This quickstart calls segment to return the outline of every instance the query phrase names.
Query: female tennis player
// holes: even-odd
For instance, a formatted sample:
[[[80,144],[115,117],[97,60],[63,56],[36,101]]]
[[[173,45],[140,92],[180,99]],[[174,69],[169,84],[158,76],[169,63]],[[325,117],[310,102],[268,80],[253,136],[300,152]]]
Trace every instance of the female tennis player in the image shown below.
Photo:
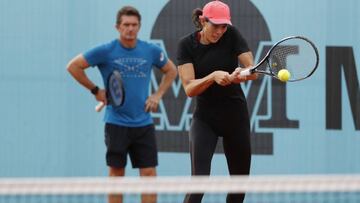
[[[190,131],[190,151],[191,157],[192,175],[210,175],[211,162],[217,143],[219,137],[223,137],[223,145],[230,175],[245,175],[249,174],[251,158],[250,137],[250,125],[246,99],[239,83],[248,80],[253,80],[257,78],[256,74],[245,77],[239,76],[239,63],[245,68],[253,66],[253,56],[245,40],[235,27],[232,26],[229,6],[220,1],[211,1],[205,5],[203,9],[195,9],[193,13],[193,21],[198,30],[186,36],[180,40],[177,54],[179,75],[182,81],[183,88],[188,96],[195,97],[196,105]],[[184,202],[189,203],[201,202],[203,194],[187,194],[185,198]],[[244,194],[229,194],[227,197],[227,202],[243,202]]]

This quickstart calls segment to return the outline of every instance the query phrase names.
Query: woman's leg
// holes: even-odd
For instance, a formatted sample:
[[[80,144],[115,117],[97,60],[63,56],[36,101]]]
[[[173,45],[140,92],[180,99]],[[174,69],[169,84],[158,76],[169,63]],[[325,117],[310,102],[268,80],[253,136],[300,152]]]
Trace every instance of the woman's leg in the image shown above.
[[[218,138],[208,124],[202,121],[197,119],[193,119],[192,122],[189,135],[190,143],[191,169],[192,175],[210,175],[211,163],[212,158],[217,144]],[[204,194],[187,194],[185,198],[184,203],[200,203]]]
[[[250,171],[251,155],[250,134],[250,130],[247,122],[243,122],[242,125],[238,125],[238,127],[233,128],[232,132],[227,133],[223,138],[224,152],[227,160],[228,168],[230,175],[248,175]],[[226,203],[240,203],[244,201],[245,194],[228,194]]]

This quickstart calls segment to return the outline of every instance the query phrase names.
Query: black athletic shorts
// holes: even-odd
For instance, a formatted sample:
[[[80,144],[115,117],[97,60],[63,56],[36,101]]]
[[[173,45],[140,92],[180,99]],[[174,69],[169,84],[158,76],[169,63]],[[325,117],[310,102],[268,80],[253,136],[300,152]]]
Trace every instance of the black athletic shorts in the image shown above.
[[[133,169],[134,168],[141,168],[154,167],[158,165],[157,148],[155,134],[155,128],[153,124],[141,127],[126,127],[108,123],[106,123],[105,128],[105,142],[107,149],[106,155],[106,159],[107,165],[111,167],[124,168],[127,162],[127,155],[129,154]]]

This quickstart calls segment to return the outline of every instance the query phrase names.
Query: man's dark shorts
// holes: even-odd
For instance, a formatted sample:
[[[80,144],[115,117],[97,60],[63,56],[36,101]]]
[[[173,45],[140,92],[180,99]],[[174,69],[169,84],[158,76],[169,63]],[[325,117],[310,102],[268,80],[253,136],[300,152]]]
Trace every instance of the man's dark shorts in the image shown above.
[[[158,165],[157,148],[155,134],[155,128],[153,124],[141,127],[126,127],[108,123],[106,123],[105,128],[105,143],[107,148],[106,157],[107,165],[111,167],[122,168],[126,167],[127,159],[127,154],[129,154],[133,169],[134,168],[143,168],[154,167]]]

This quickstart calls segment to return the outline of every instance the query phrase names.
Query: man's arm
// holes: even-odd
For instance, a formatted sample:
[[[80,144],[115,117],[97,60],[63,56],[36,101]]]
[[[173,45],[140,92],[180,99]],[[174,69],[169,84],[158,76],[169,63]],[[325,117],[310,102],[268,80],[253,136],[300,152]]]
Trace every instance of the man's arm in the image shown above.
[[[67,68],[68,71],[76,81],[89,90],[89,91],[96,87],[96,86],[87,76],[85,72],[85,68],[86,69],[90,66],[81,53],[75,57],[68,63]],[[101,88],[95,96],[98,101],[102,101],[106,103],[105,98],[105,90],[102,89]]]
[[[176,77],[177,75],[177,71],[175,66],[173,62],[169,59],[167,63],[160,69],[164,75],[163,76],[160,84],[158,89],[155,93],[148,97],[148,98],[145,104],[145,111],[149,111],[156,112],[157,110],[158,105],[162,97],[169,88]]]

